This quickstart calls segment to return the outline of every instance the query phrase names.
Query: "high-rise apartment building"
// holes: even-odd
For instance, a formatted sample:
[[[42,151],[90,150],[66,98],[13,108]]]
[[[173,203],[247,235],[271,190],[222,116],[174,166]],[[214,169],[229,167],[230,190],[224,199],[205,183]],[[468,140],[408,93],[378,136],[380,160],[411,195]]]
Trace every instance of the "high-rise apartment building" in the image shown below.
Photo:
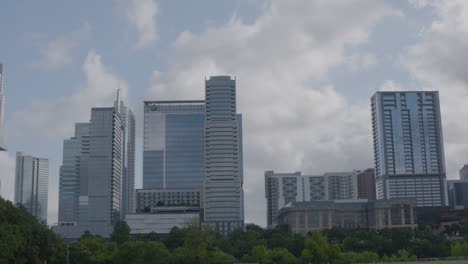
[[[460,180],[468,180],[468,165],[464,165],[460,170],[459,172],[460,178]]]
[[[3,126],[4,112],[4,105],[3,86],[3,66],[4,65],[0,64],[0,151],[5,151],[7,150],[6,146],[4,142],[4,130]]]
[[[202,189],[205,170],[204,165],[204,155],[205,101],[193,101],[144,101],[144,141],[143,164],[143,188],[151,190],[194,189]]]
[[[226,234],[231,231],[238,228],[243,228],[244,222],[243,185],[242,156],[242,135],[241,122],[236,110],[236,81],[227,76],[213,76],[205,82],[206,109],[205,107],[205,126],[204,139],[205,149],[204,206],[204,224],[220,230],[221,234]]]
[[[418,206],[440,206],[447,205],[447,198],[445,164],[439,98],[438,92],[428,91],[413,91],[411,92],[378,92],[371,98],[373,134],[377,193],[377,199],[404,198],[415,198]]]
[[[134,211],[135,197],[134,183],[135,167],[135,119],[133,114],[118,97],[113,107],[104,107],[92,108],[90,123],[79,123],[75,125],[75,136],[64,141],[63,165],[60,170],[59,210],[59,226],[54,229],[63,235],[78,237],[86,230],[105,237],[109,237],[113,224],[118,220],[124,218],[124,214]],[[67,231],[62,230],[60,226],[65,226]]]
[[[375,169],[373,168],[369,168],[363,171],[362,171],[357,174],[358,198],[359,199],[375,200],[376,199],[375,178]]]
[[[358,192],[357,171],[349,172],[344,172],[326,173],[320,176],[302,176],[301,172],[289,173],[276,173],[273,171],[265,171],[265,196],[267,200],[267,226],[270,228],[275,226],[278,222],[278,213],[281,208],[292,202],[300,202],[324,200],[354,200],[358,198]]]
[[[16,170],[15,193],[15,204],[20,204],[24,206],[28,212],[37,218],[39,222],[46,224],[47,222],[48,190],[49,162],[47,159],[34,157],[21,152],[17,152],[16,157]]]
[[[131,213],[135,212],[135,169],[136,127],[136,122],[135,117],[131,109],[124,105],[122,101],[121,102],[120,111],[122,116],[123,128],[124,135],[123,138],[123,149],[124,147],[123,156],[123,166],[122,189],[122,208],[121,206],[122,217],[124,217],[127,213]]]

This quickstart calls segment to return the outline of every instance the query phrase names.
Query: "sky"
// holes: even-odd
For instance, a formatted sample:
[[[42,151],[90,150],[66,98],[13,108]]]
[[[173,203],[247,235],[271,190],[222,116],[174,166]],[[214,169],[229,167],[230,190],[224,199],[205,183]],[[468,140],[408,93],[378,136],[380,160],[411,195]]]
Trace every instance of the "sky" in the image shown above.
[[[0,153],[1,196],[13,199],[15,161],[16,150],[50,159],[48,225],[57,223],[59,167],[62,161],[63,140],[73,136],[74,123],[89,121],[91,107],[112,106],[117,89],[121,89],[137,117],[137,156],[136,187],[140,189],[142,181],[142,117],[144,100],[204,99],[204,78],[214,75],[236,76],[238,112],[243,113],[244,161],[244,182],[246,222],[266,226],[266,204],[264,194],[264,171],[291,172],[298,171],[313,175],[334,171],[348,171],[373,167],[371,128],[370,97],[378,90],[438,90],[440,94],[447,174],[448,179],[458,178],[458,171],[468,160],[468,124],[465,120],[468,106],[468,0],[289,0],[205,0],[193,1],[171,0],[87,0],[77,1],[43,0],[39,1],[2,1],[0,11],[0,61],[4,66],[4,93],[6,100],[4,132],[9,151]]]

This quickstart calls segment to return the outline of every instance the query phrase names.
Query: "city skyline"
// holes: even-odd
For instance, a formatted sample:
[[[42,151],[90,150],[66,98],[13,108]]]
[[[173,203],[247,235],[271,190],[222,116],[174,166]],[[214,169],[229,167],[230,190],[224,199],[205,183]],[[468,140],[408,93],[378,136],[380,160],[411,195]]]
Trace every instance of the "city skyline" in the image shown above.
[[[1,195],[13,200],[15,152],[21,150],[33,155],[48,158],[50,163],[49,224],[57,223],[59,175],[62,158],[62,140],[73,135],[74,123],[88,122],[91,107],[110,106],[119,87],[135,113],[136,123],[136,188],[142,188],[142,123],[143,117],[142,102],[146,100],[200,100],[203,96],[203,82],[208,76],[221,75],[236,76],[238,110],[243,113],[244,143],[244,181],[245,201],[245,221],[262,225],[266,224],[263,174],[268,168],[277,171],[302,171],[306,174],[319,175],[326,171],[348,171],[358,168],[373,167],[372,134],[369,97],[379,90],[438,90],[440,95],[447,179],[457,179],[459,170],[468,162],[468,123],[464,122],[463,113],[467,111],[468,85],[463,69],[467,67],[464,52],[468,23],[464,18],[468,5],[465,1],[360,1],[350,0],[337,5],[330,1],[298,1],[293,4],[288,1],[218,1],[208,0],[186,3],[157,0],[65,3],[47,0],[40,3],[7,2],[0,11],[0,28],[6,41],[0,42],[0,60],[3,65],[3,93],[5,97],[5,138],[9,151],[0,153]],[[145,2],[146,8],[139,8]]]

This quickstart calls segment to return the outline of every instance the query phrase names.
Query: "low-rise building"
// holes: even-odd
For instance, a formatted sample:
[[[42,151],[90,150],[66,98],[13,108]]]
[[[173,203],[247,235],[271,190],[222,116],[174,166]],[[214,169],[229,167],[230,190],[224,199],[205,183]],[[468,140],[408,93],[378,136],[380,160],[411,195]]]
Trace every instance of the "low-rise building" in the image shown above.
[[[203,195],[201,189],[187,189],[165,190],[136,189],[136,212],[148,212],[152,208],[164,206],[174,206],[191,207],[195,207],[199,208],[203,203]]]
[[[306,233],[313,230],[329,229],[333,227],[350,228],[357,228],[380,229],[391,227],[416,227],[415,214],[416,201],[408,200],[393,199],[391,200],[378,200],[374,201],[364,200],[347,200],[325,201],[293,202],[285,206],[279,211],[278,220],[278,224],[287,224],[293,233]]]
[[[200,209],[192,207],[157,207],[155,208],[151,208],[149,213],[126,214],[125,220],[129,226],[131,231],[130,232],[132,235],[147,234],[154,232],[158,234],[168,234],[173,227],[183,228],[193,223],[200,224]]]

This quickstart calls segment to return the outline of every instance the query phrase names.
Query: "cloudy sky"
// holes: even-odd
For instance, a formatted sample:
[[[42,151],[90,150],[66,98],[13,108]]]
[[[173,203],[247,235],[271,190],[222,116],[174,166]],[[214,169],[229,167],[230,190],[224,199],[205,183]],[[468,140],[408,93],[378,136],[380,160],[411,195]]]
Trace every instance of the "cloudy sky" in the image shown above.
[[[377,90],[440,90],[448,179],[456,178],[462,165],[468,162],[468,125],[465,114],[468,110],[468,0],[434,0],[234,0],[137,0],[77,1],[43,0],[39,1],[3,1],[0,10],[0,60],[4,65],[4,93],[6,97],[5,131],[9,152],[0,154],[1,195],[13,199],[15,151],[21,151],[50,159],[49,225],[57,222],[58,172],[62,159],[62,141],[73,134],[74,122],[88,122],[92,106],[110,106],[119,87],[125,92],[128,102],[137,114],[139,131],[138,137],[137,162],[141,167],[142,100],[189,99],[204,99],[204,77],[219,74],[237,76],[238,109],[244,116],[244,138],[246,221],[265,226],[264,170],[288,172],[300,170],[307,174],[320,174],[326,171],[344,171],[373,167],[369,97]],[[137,187],[141,186],[141,168],[137,168]]]

